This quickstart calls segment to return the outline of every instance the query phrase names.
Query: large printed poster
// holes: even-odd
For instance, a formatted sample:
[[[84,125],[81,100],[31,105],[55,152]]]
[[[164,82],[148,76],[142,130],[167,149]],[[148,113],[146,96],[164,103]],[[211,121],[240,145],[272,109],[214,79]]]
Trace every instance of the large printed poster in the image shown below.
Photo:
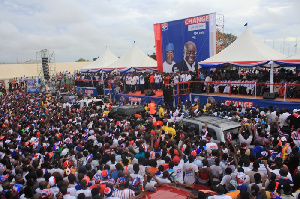
[[[212,13],[199,16],[173,21],[162,23],[154,24],[154,29],[156,45],[156,53],[159,71],[169,72],[188,71],[196,72],[199,68],[198,62],[202,61],[216,54],[216,13]]]

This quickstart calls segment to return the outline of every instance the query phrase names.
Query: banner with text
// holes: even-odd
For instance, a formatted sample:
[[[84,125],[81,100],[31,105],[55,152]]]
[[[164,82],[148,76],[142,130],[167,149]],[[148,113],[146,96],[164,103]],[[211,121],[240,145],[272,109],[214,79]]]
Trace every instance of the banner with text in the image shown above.
[[[216,54],[216,13],[202,15],[179,20],[156,24],[154,24],[154,28],[156,47],[156,53],[158,65],[158,70],[166,72],[189,71],[198,71],[198,62],[202,61]]]

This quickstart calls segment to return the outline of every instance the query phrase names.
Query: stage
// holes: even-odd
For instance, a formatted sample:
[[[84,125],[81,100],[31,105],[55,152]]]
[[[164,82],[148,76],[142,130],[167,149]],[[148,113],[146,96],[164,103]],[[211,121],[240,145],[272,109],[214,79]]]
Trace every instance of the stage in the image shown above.
[[[184,105],[188,101],[194,102],[196,98],[201,103],[207,104],[207,98],[211,97],[210,99],[221,102],[228,106],[232,102],[236,106],[240,106],[244,108],[246,107],[250,107],[258,105],[260,107],[268,107],[268,109],[271,104],[275,109],[275,107],[280,108],[288,108],[291,112],[295,109],[300,109],[300,98],[286,98],[285,102],[283,98],[277,98],[273,100],[265,100],[262,96],[242,95],[233,95],[217,93],[213,93],[205,94],[207,93],[199,94],[192,93],[190,94],[184,94],[180,95],[180,100]],[[121,97],[125,98],[128,101],[144,103],[148,103],[154,100],[156,104],[164,104],[163,93],[162,89],[157,91],[154,91],[156,95],[152,96],[146,96],[139,91],[133,93],[129,92],[128,94],[122,94],[124,93],[117,94],[117,98],[119,101]],[[175,106],[179,102],[177,96],[174,96]],[[105,94],[108,94],[110,91],[107,89],[105,89]]]
[[[210,97],[216,101],[222,102],[223,103],[228,106],[232,101],[235,107],[240,106],[244,108],[258,105],[260,107],[265,107],[269,108],[270,104],[271,105],[275,108],[276,107],[281,109],[284,108],[288,108],[292,113],[293,109],[300,109],[300,99],[298,98],[286,98],[285,102],[283,98],[279,98],[272,100],[263,99],[263,97],[262,96],[242,95],[233,95],[217,93],[218,94],[211,93],[207,94],[190,94],[191,100],[194,103],[195,99],[200,100],[200,103],[207,103],[207,99]]]
[[[126,94],[120,93],[117,95],[117,99],[119,100],[123,97],[124,98],[128,101],[134,102],[138,102],[142,104],[146,103],[150,103],[151,101],[155,101],[156,104],[164,104],[163,96],[163,92],[164,91],[160,90],[155,91],[154,89],[154,94],[156,95],[150,96],[146,96],[145,94],[141,94],[141,91],[137,91],[133,93],[131,92],[130,92]]]

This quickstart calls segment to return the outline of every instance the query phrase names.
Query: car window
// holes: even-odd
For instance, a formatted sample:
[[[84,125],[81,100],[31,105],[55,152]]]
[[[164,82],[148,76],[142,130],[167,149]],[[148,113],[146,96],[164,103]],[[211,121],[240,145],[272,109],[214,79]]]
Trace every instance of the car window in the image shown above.
[[[232,140],[238,140],[238,129],[240,128],[234,128],[230,129],[226,129],[228,130],[224,131],[224,135],[226,139],[226,137],[228,132],[230,132],[232,136]]]
[[[97,101],[95,102],[96,106],[102,106],[103,104],[103,102],[101,101]]]
[[[216,131],[213,129],[208,127],[207,130],[208,130],[208,134],[207,135],[215,140],[217,140]]]
[[[117,112],[118,108],[114,108],[109,112],[113,113]]]
[[[189,129],[189,127],[194,126],[195,128],[194,127],[195,130],[196,135],[197,134],[201,133],[199,131],[199,125],[191,122],[183,121],[183,129],[186,133]]]

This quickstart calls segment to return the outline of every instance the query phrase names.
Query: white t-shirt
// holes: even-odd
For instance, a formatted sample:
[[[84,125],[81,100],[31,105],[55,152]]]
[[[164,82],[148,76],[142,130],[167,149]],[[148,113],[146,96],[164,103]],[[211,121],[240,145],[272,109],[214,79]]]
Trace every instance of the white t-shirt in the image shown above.
[[[163,178],[157,177],[158,180],[163,184],[171,183],[171,181],[167,178]]]
[[[154,189],[155,188],[155,184],[157,184],[156,181],[150,180],[152,181],[148,182],[147,183],[145,186],[145,192],[147,190]]]
[[[173,60],[171,64],[169,64],[165,61],[163,64],[163,71],[169,73],[173,72],[172,71],[172,68],[175,63]]]
[[[223,176],[223,177],[220,184],[223,185],[225,185],[228,190],[228,185],[232,179],[233,178],[229,175],[227,175]]]
[[[90,189],[82,190],[84,189],[76,191],[76,196],[78,199],[78,195],[81,193],[84,193],[85,197],[92,197],[92,194]]]
[[[213,175],[217,177],[223,174],[221,166],[212,165],[211,167],[210,165],[210,169],[212,174]],[[219,178],[215,178],[214,176],[213,181],[219,181]]]
[[[216,143],[210,142],[206,144],[206,149],[208,154],[212,154],[211,153],[214,149],[218,149],[218,147]]]
[[[196,164],[192,163],[185,163],[183,167],[183,169],[185,173],[185,175],[184,180],[185,184],[191,184],[195,183],[195,172],[198,172],[198,166]]]
[[[181,159],[178,165],[173,167],[173,169],[176,173],[177,174],[177,178],[178,182],[182,183],[183,185],[183,171],[184,161]]]
[[[144,76],[142,74],[139,79],[140,83],[140,84],[144,84],[145,83]]]
[[[209,196],[208,199],[233,199],[229,196],[223,195],[215,195],[213,196]]]
[[[155,81],[155,83],[159,83],[160,82],[159,79],[160,81],[160,76],[159,75],[155,75],[154,79]]]

